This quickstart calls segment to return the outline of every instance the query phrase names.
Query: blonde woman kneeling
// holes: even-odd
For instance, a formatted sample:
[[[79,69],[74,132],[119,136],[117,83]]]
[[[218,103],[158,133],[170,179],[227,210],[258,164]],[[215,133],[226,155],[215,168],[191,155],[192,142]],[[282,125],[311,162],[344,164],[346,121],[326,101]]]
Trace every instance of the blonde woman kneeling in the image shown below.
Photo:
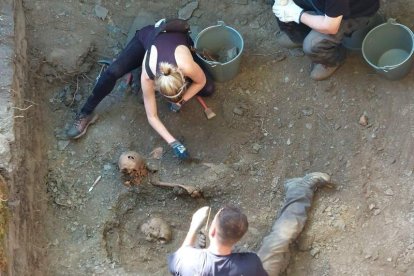
[[[138,30],[133,38],[115,61],[102,74],[89,97],[76,118],[72,126],[67,132],[69,139],[77,139],[84,135],[89,125],[95,122],[98,116],[92,113],[96,107],[113,89],[117,80],[130,71],[142,66],[141,83],[145,108],[149,123],[173,149],[175,155],[181,159],[188,159],[188,151],[168,130],[161,121],[158,116],[155,94],[157,90],[169,101],[171,111],[178,112],[184,103],[197,94],[201,96],[210,96],[214,91],[214,83],[206,71],[200,67],[201,63],[196,55],[193,55],[190,49],[192,42],[188,34],[176,32],[159,33],[154,39],[155,27],[151,25]]]

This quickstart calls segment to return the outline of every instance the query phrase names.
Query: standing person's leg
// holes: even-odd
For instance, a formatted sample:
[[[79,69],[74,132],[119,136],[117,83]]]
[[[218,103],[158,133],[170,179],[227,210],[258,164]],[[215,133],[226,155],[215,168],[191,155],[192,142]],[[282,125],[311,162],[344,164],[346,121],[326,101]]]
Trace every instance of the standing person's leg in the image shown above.
[[[337,33],[333,35],[324,34],[313,30],[307,35],[303,43],[303,49],[305,53],[315,65],[311,73],[311,78],[315,80],[322,80],[331,76],[341,64],[343,64],[346,57],[346,51],[342,44],[342,41],[345,35],[350,35],[355,31],[368,25],[370,21],[370,17],[363,17],[359,18],[346,19],[341,22],[341,25]]]
[[[296,239],[305,225],[307,218],[307,212],[311,205],[315,188],[327,184],[330,179],[328,174],[316,172],[305,175],[303,178],[293,178],[285,182],[285,201],[279,217],[273,225],[271,231],[264,239],[261,247],[257,253],[263,264],[264,269],[268,272],[269,276],[277,276],[285,270],[289,262],[290,255],[289,248],[290,243]]]
[[[111,92],[115,85],[117,80],[127,73],[140,66],[141,66],[145,53],[145,49],[140,40],[137,32],[133,39],[128,44],[118,57],[102,74],[98,80],[91,94],[77,116],[74,123],[67,133],[68,137],[75,140],[85,134],[89,125],[96,121],[97,116],[92,113],[98,104]]]

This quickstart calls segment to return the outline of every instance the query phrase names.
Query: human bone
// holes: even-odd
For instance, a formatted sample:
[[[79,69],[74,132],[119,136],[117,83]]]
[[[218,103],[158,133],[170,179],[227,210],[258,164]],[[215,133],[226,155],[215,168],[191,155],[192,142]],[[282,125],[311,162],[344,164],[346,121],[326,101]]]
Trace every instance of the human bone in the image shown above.
[[[146,240],[154,242],[154,241],[158,241],[161,243],[168,243],[171,239],[172,236],[170,227],[163,219],[159,218],[152,218],[141,226],[141,231],[145,234],[146,238]]]
[[[121,154],[120,158],[119,156],[118,166],[122,175],[122,177],[126,186],[130,186],[137,185],[141,184],[142,179],[148,174],[144,159],[136,152],[132,151],[128,151]]]

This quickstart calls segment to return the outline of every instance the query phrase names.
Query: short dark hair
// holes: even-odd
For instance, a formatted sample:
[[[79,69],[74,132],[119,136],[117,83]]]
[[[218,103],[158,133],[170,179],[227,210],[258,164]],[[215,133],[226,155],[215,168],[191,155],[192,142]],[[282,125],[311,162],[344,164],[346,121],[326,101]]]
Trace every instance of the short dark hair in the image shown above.
[[[226,206],[220,210],[217,216],[217,225],[218,231],[217,233],[219,241],[224,244],[230,246],[239,241],[248,230],[248,221],[246,215],[241,212],[241,210],[236,207],[232,206]]]

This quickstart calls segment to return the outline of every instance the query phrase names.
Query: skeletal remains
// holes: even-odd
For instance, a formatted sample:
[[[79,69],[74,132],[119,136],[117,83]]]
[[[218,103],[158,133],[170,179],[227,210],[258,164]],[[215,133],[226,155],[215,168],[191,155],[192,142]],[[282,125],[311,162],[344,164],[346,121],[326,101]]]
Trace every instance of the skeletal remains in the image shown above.
[[[172,236],[171,229],[170,227],[163,219],[159,218],[153,218],[141,225],[141,232],[143,232],[146,237],[146,240],[151,241],[157,241],[161,243],[167,243],[171,240]]]
[[[121,154],[119,158],[118,164],[125,186],[130,187],[141,184],[144,177],[148,175],[148,171],[146,167],[144,159],[136,152],[132,151],[128,151]]]
[[[149,170],[147,165],[144,159],[141,155],[136,152],[132,151],[128,151],[121,154],[118,163],[119,169],[122,174],[122,178],[125,186],[130,187],[136,186],[140,185],[145,177],[149,175],[149,182],[155,186],[164,187],[182,190],[187,194],[194,198],[202,197],[202,193],[201,190],[195,187],[191,186],[173,183],[159,181],[158,177],[156,176],[151,177],[151,174],[156,172],[159,168]],[[153,156],[157,159],[160,156]],[[156,154],[159,154],[158,150]]]

